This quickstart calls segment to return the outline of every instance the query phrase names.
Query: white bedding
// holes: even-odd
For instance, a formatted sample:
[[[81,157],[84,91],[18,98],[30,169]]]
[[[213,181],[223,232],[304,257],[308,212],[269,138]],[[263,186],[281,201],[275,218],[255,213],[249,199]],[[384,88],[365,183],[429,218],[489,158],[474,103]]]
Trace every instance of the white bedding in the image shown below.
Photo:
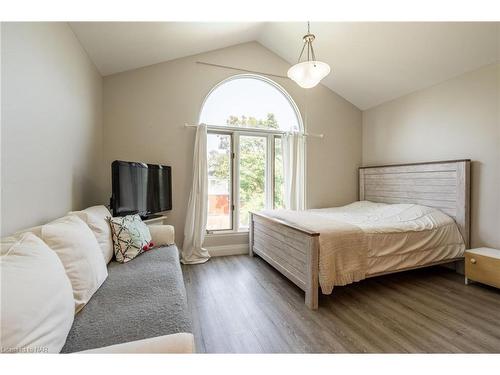
[[[387,204],[362,201],[340,207],[299,211],[280,210],[266,211],[266,215],[272,216],[320,233],[320,248],[319,265],[320,285],[324,294],[330,294],[334,285],[344,285],[376,274],[420,266],[436,262],[463,256],[465,245],[457,226],[453,219],[437,209],[413,204]]]
[[[454,223],[453,219],[447,215],[436,209],[424,206],[413,204],[394,204],[376,203],[368,201],[359,201],[345,206],[321,209],[312,209],[308,211],[317,215],[330,219],[338,220],[359,226],[365,231],[369,232],[384,233],[431,230],[444,225]]]

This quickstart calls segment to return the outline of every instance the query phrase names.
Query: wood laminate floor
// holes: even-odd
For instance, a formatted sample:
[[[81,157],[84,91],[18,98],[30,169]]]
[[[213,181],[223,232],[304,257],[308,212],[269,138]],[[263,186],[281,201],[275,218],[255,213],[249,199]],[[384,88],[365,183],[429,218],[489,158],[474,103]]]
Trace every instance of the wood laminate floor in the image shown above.
[[[500,290],[477,284],[464,285],[463,277],[443,267],[435,267],[368,279],[345,287],[336,287],[331,296],[321,296],[318,311],[311,311],[304,304],[304,293],[260,258],[242,255],[213,258],[206,264],[183,266],[184,276],[198,352],[219,353],[357,353],[364,352],[387,353],[409,353],[500,352]]]

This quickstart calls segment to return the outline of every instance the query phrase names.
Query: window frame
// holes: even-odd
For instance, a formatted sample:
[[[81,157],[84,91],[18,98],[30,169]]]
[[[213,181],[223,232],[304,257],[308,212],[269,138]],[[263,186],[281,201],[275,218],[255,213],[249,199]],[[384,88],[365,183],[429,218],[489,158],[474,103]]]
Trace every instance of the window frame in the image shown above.
[[[280,134],[267,134],[243,131],[230,131],[210,130],[206,129],[208,134],[222,134],[230,136],[230,187],[230,195],[229,199],[230,205],[230,215],[231,229],[207,229],[206,232],[210,234],[248,232],[248,228],[240,227],[239,217],[240,207],[240,188],[239,169],[240,165],[239,161],[240,157],[239,146],[241,136],[259,137],[265,139],[266,147],[265,184],[265,209],[274,209],[275,205],[275,184],[274,180],[275,176],[275,167],[274,163],[275,147],[275,139],[283,136]]]
[[[240,136],[246,136],[265,137],[266,141],[265,193],[265,209],[275,209],[275,152],[276,138],[280,138],[289,131],[281,129],[277,129],[234,127],[221,124],[207,124],[207,134],[224,134],[230,136],[230,166],[231,170],[230,177],[230,215],[231,229],[206,229],[207,234],[229,234],[244,233],[248,232],[248,228],[240,228],[239,218],[240,202],[239,160],[240,156],[239,147]],[[254,74],[237,74],[223,80],[214,86],[204,98],[200,111],[198,123],[201,123],[201,118],[205,104],[210,95],[222,85],[232,80],[244,78],[258,79],[276,88],[287,100],[296,117],[299,129],[293,130],[304,135],[304,127],[301,114],[296,104],[290,95],[281,85],[266,77]]]
[[[230,210],[229,211],[231,227],[229,229],[225,229],[211,230],[207,229],[205,233],[231,233],[236,232],[235,227],[234,216],[234,182],[235,178],[234,170],[235,160],[234,143],[233,139],[234,139],[232,132],[217,130],[207,130],[207,134],[213,134],[228,135],[230,139],[229,146],[230,144],[230,154],[229,161],[230,165],[229,186],[230,186],[229,191],[230,194],[229,197]]]

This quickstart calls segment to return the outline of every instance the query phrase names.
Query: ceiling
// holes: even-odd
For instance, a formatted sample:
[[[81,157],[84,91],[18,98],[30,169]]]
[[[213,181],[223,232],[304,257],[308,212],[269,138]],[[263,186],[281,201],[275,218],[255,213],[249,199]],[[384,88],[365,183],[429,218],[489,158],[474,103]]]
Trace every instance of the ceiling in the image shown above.
[[[317,36],[314,45],[317,59],[326,62],[332,67],[332,73],[323,80],[323,84],[363,110],[500,60],[499,23],[475,23],[471,22],[449,23],[405,23],[329,22],[311,24],[311,32]],[[282,22],[202,23],[198,22],[78,22],[69,24],[103,76],[250,41],[256,41],[272,51],[291,64],[295,63],[302,46],[302,37],[306,31],[306,22]]]

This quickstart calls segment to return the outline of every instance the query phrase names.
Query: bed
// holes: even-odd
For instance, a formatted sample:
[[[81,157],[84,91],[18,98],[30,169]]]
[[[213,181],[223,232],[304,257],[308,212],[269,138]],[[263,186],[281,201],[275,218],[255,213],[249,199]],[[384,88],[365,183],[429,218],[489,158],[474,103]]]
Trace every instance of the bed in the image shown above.
[[[345,285],[371,277],[417,268],[462,261],[465,249],[469,248],[470,206],[470,159],[450,161],[366,167],[359,168],[359,201],[342,207],[300,211],[274,210],[251,213],[249,244],[250,254],[261,257],[305,292],[305,304],[312,309],[317,309],[319,289],[324,294],[331,294],[335,287]]]

